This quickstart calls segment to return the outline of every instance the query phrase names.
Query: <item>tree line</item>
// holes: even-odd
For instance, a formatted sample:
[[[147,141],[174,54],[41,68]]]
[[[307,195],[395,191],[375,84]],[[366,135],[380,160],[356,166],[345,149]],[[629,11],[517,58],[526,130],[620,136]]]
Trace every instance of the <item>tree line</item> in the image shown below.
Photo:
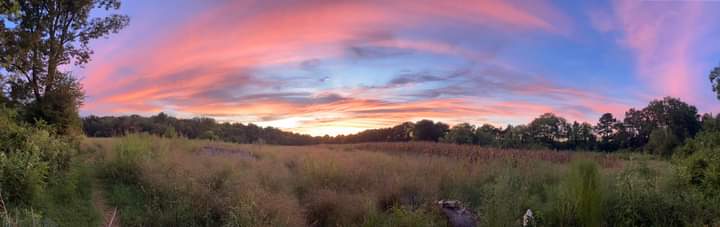
[[[317,144],[319,141],[317,137],[288,132],[272,127],[261,127],[254,124],[230,123],[218,123],[214,119],[202,117],[187,119],[179,119],[168,115],[164,113],[160,113],[150,117],[144,117],[137,115],[115,117],[111,116],[100,117],[96,116],[90,116],[82,118],[83,130],[87,136],[96,137],[106,137],[121,136],[130,133],[148,133],[165,137],[183,137],[193,139],[201,139],[216,140],[237,143],[261,143],[287,145],[302,145]]]
[[[641,109],[630,108],[623,119],[618,119],[610,113],[603,113],[595,125],[586,122],[568,121],[564,118],[551,113],[542,114],[527,124],[498,127],[486,124],[480,126],[464,123],[450,127],[446,124],[429,120],[422,120],[414,123],[408,122],[389,128],[367,130],[353,135],[342,135],[324,139],[324,142],[341,143],[375,142],[380,141],[392,142],[413,141],[431,141],[461,144],[473,144],[503,148],[541,148],[561,150],[594,150],[608,152],[622,150],[644,151],[662,155],[670,155],[673,149],[702,131],[716,132],[720,131],[720,115],[698,114],[697,108],[676,98],[666,97],[660,100],[653,100],[645,107]]]
[[[422,120],[415,122],[406,122],[392,127],[366,130],[355,134],[319,137],[287,132],[271,127],[262,127],[252,124],[230,123],[220,123],[211,118],[178,119],[163,113],[149,117],[144,117],[137,115],[114,117],[87,116],[82,119],[83,129],[86,135],[96,137],[109,137],[142,132],[169,137],[180,136],[193,139],[206,139],[240,143],[260,143],[290,145],[302,145],[326,143],[399,142],[416,141],[426,141],[465,144],[472,144],[502,148],[521,148],[525,149],[540,148],[562,150],[593,150],[609,152],[623,149],[628,150],[641,150],[662,155],[669,155],[673,149],[702,130],[717,130],[720,126],[720,115],[704,114],[699,116],[697,108],[676,98],[668,97],[659,100],[653,100],[646,107],[639,109],[632,108],[626,111],[624,119],[618,119],[610,113],[602,114],[595,125],[585,122],[569,121],[553,113],[544,113],[527,124],[498,127],[488,124],[478,126],[467,123],[458,124],[451,127],[447,124],[430,120]]]

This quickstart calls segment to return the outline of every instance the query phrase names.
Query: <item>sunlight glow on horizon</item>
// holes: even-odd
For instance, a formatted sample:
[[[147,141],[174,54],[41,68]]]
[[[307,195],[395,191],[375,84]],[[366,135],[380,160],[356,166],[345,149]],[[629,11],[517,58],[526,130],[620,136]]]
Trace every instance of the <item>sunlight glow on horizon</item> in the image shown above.
[[[212,117],[221,122],[249,123],[319,136],[355,133],[370,128],[389,127],[408,121],[429,119],[453,124],[463,122],[501,126],[524,123],[546,112],[553,112],[570,120],[593,122],[605,111],[620,116],[630,107],[642,107],[650,100],[672,95],[699,107],[700,112],[720,112],[707,81],[707,72],[720,61],[715,54],[720,46],[715,40],[720,34],[720,15],[711,13],[720,10],[720,2],[691,2],[611,1],[607,2],[485,1],[429,1],[422,5],[414,1],[396,0],[392,1],[328,1],[276,2],[227,1],[211,2],[179,1],[176,9],[168,11],[160,4],[126,1],[120,11],[131,16],[130,26],[118,34],[91,44],[96,51],[87,67],[73,70],[81,79],[88,96],[81,110],[83,115],[153,115],[162,111],[180,117]]]

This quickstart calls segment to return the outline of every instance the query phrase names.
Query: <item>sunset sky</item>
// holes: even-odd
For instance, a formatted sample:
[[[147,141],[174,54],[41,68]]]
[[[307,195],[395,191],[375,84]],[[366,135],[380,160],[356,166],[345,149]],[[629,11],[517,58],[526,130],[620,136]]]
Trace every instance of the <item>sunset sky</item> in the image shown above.
[[[353,133],[365,129],[391,126],[406,121],[427,118],[452,124],[462,122],[477,124],[489,123],[497,126],[524,123],[545,112],[553,112],[570,120],[594,122],[605,111],[621,116],[629,107],[644,107],[649,100],[672,95],[697,106],[701,112],[720,112],[720,103],[712,93],[707,75],[720,60],[720,1],[541,1],[537,0],[517,1],[478,0],[474,1],[192,1],[155,1],[125,0],[119,13],[130,15],[130,25],[120,33],[92,43],[95,53],[92,61],[82,69],[73,69],[75,75],[81,78],[87,95],[82,115],[153,115],[162,111],[180,118],[203,116],[223,121],[250,123],[314,135]]]

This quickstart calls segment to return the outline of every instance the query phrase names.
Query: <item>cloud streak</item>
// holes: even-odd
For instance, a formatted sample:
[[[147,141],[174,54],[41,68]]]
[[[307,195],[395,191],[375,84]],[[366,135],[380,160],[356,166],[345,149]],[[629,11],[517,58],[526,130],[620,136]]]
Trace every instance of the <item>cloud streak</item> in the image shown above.
[[[523,123],[544,112],[555,112],[574,120],[593,121],[602,112],[620,113],[638,101],[618,98],[601,87],[591,89],[559,83],[569,75],[531,66],[503,48],[513,49],[516,44],[534,43],[538,38],[550,42],[566,42],[577,22],[548,2],[540,1],[526,2],[490,0],[486,1],[295,1],[268,2],[236,1],[207,3],[207,7],[171,24],[153,24],[157,28],[169,28],[144,39],[125,39],[101,47],[96,59],[81,74],[89,98],[81,110],[86,114],[152,114],[163,111],[186,117],[209,116],[228,121],[250,122],[317,135],[355,132],[367,128],[384,127],[405,121],[429,118],[455,123],[463,121],[494,124]],[[665,24],[647,25],[656,13],[638,12],[641,6],[619,2],[613,5],[613,14],[598,14],[593,16],[595,22],[610,18],[609,23],[594,23],[601,32],[622,32],[622,38],[617,44],[631,49],[636,57],[638,74],[658,87],[667,87],[670,94],[684,97],[693,95],[691,75],[694,34],[672,34],[661,29]],[[697,22],[691,19],[674,20],[680,17],[672,13],[663,20],[680,28]],[[691,4],[679,10],[679,16],[692,13],[699,9]],[[140,17],[132,20],[152,24]]]
[[[702,58],[710,49],[718,47],[708,35],[709,30],[716,25],[717,18],[709,18],[707,14],[720,5],[712,2],[640,1],[613,1],[611,14],[604,14],[596,11],[590,14],[595,28],[603,32],[619,32],[621,35],[617,42],[631,50],[634,56],[637,77],[651,85],[657,96],[666,95],[679,97],[692,102],[701,103],[705,100],[697,90],[705,90],[707,86],[698,86],[706,81],[707,67]]]

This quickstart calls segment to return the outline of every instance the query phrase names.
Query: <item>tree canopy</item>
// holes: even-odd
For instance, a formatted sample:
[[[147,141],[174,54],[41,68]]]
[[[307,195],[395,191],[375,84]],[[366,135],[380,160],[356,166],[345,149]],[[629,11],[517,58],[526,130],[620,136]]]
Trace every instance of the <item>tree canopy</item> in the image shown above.
[[[72,65],[81,66],[89,62],[92,51],[89,46],[90,41],[119,31],[129,23],[129,18],[124,15],[112,14],[102,17],[90,17],[94,9],[106,10],[118,10],[121,4],[119,0],[28,0],[26,1],[3,1],[0,34],[0,66],[5,72],[3,90],[9,94],[8,98],[11,105],[20,107],[27,121],[44,121],[56,127],[61,133],[70,134],[79,130],[78,108],[82,103],[84,95],[80,83],[69,73],[58,68],[63,65]]]
[[[718,99],[720,99],[720,66],[717,66],[711,71],[709,75],[709,79],[711,83],[712,87],[712,89],[716,94]]]
[[[104,117],[90,116],[82,119],[86,135],[104,137],[124,135],[125,133],[144,132],[167,137],[181,136],[191,138],[218,140],[240,143],[261,143],[296,145],[326,143],[404,142],[413,141],[425,141],[464,144],[473,144],[503,148],[519,148],[523,149],[540,148],[563,150],[598,150],[608,152],[623,149],[670,155],[674,148],[688,138],[695,136],[701,129],[705,131],[715,130],[720,131],[720,118],[706,113],[701,119],[695,107],[675,98],[668,97],[651,101],[646,107],[639,109],[632,108],[627,111],[624,119],[618,120],[610,113],[603,113],[595,126],[585,122],[569,121],[552,113],[542,114],[526,125],[509,125],[503,128],[487,124],[478,126],[463,122],[450,127],[444,123],[425,119],[415,122],[405,122],[392,127],[365,130],[355,134],[317,137],[282,131],[276,128],[257,126],[253,124],[229,123],[219,123],[210,118],[177,119],[164,113],[149,117],[136,115],[116,117]]]
[[[436,123],[431,120],[423,119],[425,120],[418,121],[415,125],[413,133],[413,140],[420,141],[433,141],[437,142],[440,138],[444,136],[449,129],[448,125],[441,122]]]

